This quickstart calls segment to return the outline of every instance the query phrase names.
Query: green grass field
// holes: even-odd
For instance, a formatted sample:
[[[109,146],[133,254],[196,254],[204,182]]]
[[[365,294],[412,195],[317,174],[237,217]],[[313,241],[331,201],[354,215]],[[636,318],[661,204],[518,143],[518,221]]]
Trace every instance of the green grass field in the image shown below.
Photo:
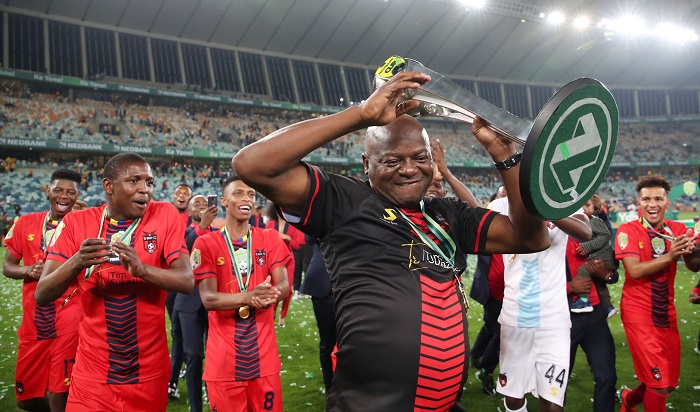
[[[279,350],[282,364],[283,397],[286,411],[325,411],[325,398],[318,358],[318,338],[310,299],[301,298],[292,301],[286,328],[278,329]],[[692,287],[698,282],[698,274],[689,272],[682,265],[676,280],[676,303],[682,347],[682,364],[679,388],[668,398],[669,409],[681,411],[700,410],[700,357],[693,350],[697,340],[700,323],[700,305],[691,305],[687,299]],[[17,344],[16,332],[21,318],[21,282],[0,276],[0,411],[16,410],[14,396],[14,368]],[[579,351],[567,394],[566,411],[592,411],[593,378],[588,369],[584,354]],[[616,342],[618,385],[636,386],[634,374],[619,315],[610,320],[610,326]],[[503,409],[500,397],[489,397],[482,394],[480,384],[473,374],[475,370],[471,369],[463,398],[468,411],[496,411],[499,406]],[[472,343],[481,325],[482,306],[473,303],[469,316],[470,322],[470,335]],[[180,383],[181,400],[169,403],[168,411],[188,411],[185,383],[183,379]],[[611,287],[612,300],[618,305],[622,281]],[[528,403],[530,412],[538,410],[534,401]],[[0,247],[0,259],[4,260],[5,249]],[[474,260],[470,260],[470,268],[474,268]]]

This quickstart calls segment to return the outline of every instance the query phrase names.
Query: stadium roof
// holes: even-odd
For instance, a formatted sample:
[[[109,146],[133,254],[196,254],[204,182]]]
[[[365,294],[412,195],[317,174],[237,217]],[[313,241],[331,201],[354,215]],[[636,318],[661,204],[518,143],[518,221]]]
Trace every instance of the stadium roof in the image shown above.
[[[669,20],[700,33],[700,0],[489,0],[485,9],[468,10],[456,0],[0,0],[0,6],[9,11],[28,12],[72,22],[132,32],[145,32],[173,39],[185,39],[233,47],[237,49],[376,68],[389,56],[396,54],[416,59],[436,71],[458,77],[560,85],[576,78],[587,76],[597,78],[610,86],[629,87],[697,88],[700,84],[700,41],[693,41],[680,45],[663,39],[606,34],[594,26],[586,31],[576,31],[571,24],[553,25],[536,15],[538,10],[550,14],[558,2],[560,9],[569,16],[587,12],[596,22],[602,18],[615,19],[625,12],[638,13],[650,23]]]

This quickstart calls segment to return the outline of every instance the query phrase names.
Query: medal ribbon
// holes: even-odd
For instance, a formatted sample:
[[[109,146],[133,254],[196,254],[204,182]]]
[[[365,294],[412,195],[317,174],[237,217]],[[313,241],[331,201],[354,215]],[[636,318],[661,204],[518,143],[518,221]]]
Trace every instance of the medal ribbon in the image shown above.
[[[657,235],[664,239],[668,240],[672,242],[675,240],[675,237],[671,231],[666,224],[662,220],[662,227],[663,231],[668,234],[662,233],[651,226],[651,225],[644,217],[640,217],[640,222],[645,229],[651,230]]]
[[[239,287],[242,292],[247,292],[249,283],[252,273],[252,251],[251,242],[252,236],[250,226],[248,230],[246,242],[248,272],[244,283],[242,274],[238,266],[234,253],[232,241],[225,227],[220,230],[223,236],[234,268],[234,270]]]
[[[135,232],[142,218],[139,218],[134,220],[124,233],[121,239],[125,239],[133,233]],[[107,209],[105,208],[104,212],[100,220],[99,230],[96,238],[101,238],[102,232],[107,216]],[[85,273],[84,280],[85,281],[90,277],[97,265],[93,265],[86,269]],[[72,295],[72,294],[76,292],[79,286],[77,286],[65,299],[60,306],[61,310],[66,304]]]
[[[398,212],[408,223],[414,231],[424,243],[444,259],[451,264],[454,269],[455,264],[456,245],[452,239],[438,223],[431,217],[425,213],[424,203],[421,199],[420,204],[421,212],[425,220],[428,229],[440,242],[447,250],[447,254],[424,232],[402,212],[399,208],[395,208]],[[470,308],[462,282],[456,273],[455,278],[457,282],[458,288],[463,297],[466,313]]]
[[[454,267],[455,265],[454,257],[456,252],[456,245],[449,235],[437,223],[434,219],[425,213],[423,200],[420,204],[421,211],[429,231],[434,235],[447,250],[449,257],[445,253],[433,240],[405,215],[400,209],[396,209],[401,216],[405,219],[423,242],[425,244],[447,261]]]
[[[50,215],[51,211],[48,211],[44,220],[44,223],[42,227],[42,241],[40,249],[44,252],[46,251],[47,246],[50,239],[46,239],[46,235],[47,231],[46,229],[49,222],[50,220],[51,222]]]
[[[121,239],[129,239],[132,233],[136,233],[135,232],[139,224],[140,224],[141,218],[136,218],[131,224],[124,232]],[[107,212],[106,207],[101,219],[98,233],[96,238],[101,238],[102,232],[107,216]],[[84,280],[85,281],[90,277],[96,267],[95,264],[87,269],[85,273]]]

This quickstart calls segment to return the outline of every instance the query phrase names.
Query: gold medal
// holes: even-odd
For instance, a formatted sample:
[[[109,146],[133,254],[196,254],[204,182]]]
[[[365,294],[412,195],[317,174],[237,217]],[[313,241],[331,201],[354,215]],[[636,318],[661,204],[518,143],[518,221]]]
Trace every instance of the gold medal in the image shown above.
[[[242,319],[247,319],[250,315],[250,310],[248,306],[246,304],[245,306],[241,306],[238,311],[239,317]]]

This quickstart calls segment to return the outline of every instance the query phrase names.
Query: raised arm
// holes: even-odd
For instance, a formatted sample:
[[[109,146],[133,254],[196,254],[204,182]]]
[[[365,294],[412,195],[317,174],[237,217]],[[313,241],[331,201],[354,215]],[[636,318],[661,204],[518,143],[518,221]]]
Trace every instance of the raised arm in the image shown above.
[[[551,244],[545,222],[535,218],[526,208],[522,200],[519,183],[520,163],[507,170],[499,170],[506,191],[509,205],[509,216],[496,216],[489,228],[487,235],[486,253],[527,253],[540,251],[548,248]],[[477,117],[472,126],[472,132],[477,139],[485,148],[495,162],[501,162],[516,153],[515,144],[511,140],[499,135],[487,127],[481,118]]]
[[[454,176],[447,166],[446,158],[445,155],[446,151],[443,147],[439,139],[437,139],[431,143],[433,160],[445,180],[450,186],[454,192],[457,198],[467,203],[471,207],[477,207],[477,202],[471,191],[460,181]]]
[[[242,149],[235,155],[232,161],[233,169],[242,180],[279,206],[292,213],[301,213],[310,187],[310,180],[307,172],[300,162],[302,158],[317,148],[351,132],[371,126],[388,124],[399,116],[419,106],[417,101],[404,101],[403,90],[416,87],[430,80],[428,75],[412,72],[401,72],[379,88],[365,101],[360,105],[329,116],[304,121],[285,127]]]

